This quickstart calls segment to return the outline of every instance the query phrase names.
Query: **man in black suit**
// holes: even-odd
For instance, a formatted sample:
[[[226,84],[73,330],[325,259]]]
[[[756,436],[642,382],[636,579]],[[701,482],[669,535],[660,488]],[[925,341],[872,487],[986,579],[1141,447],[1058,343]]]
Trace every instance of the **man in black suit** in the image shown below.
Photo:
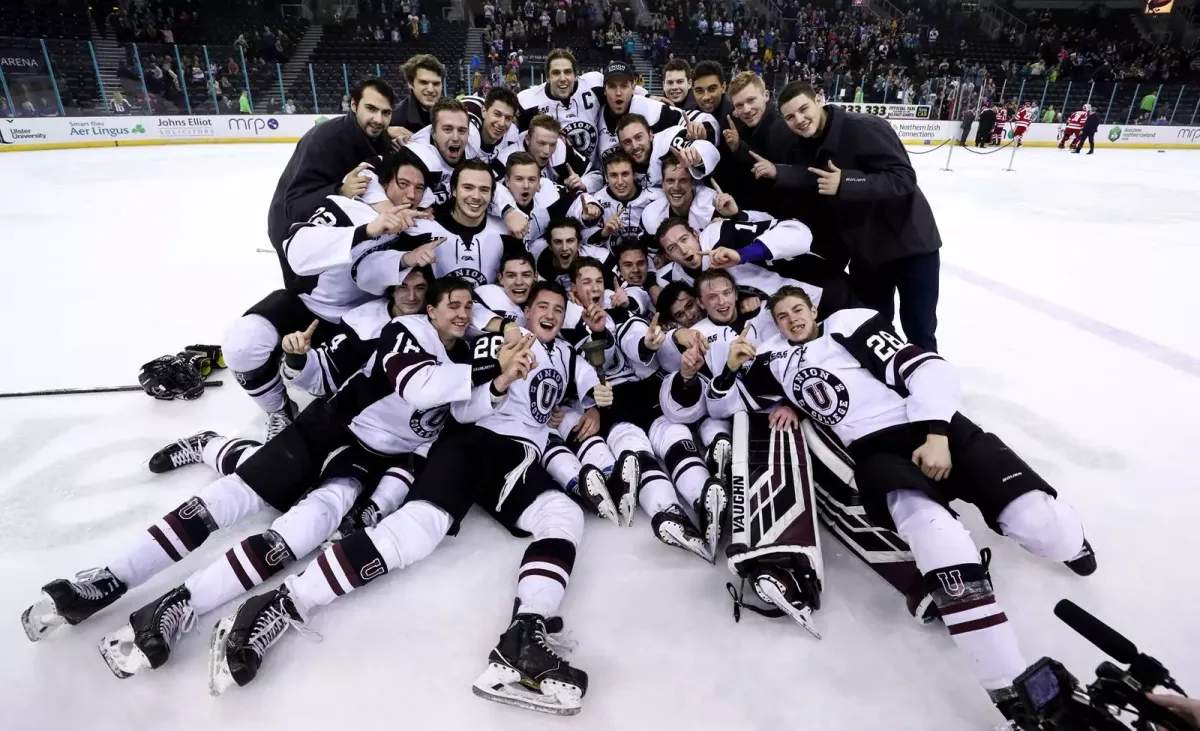
[[[1097,131],[1101,121],[1100,115],[1091,109],[1090,105],[1085,105],[1085,110],[1089,113],[1084,126],[1074,145],[1073,153],[1080,153],[1085,139],[1089,146],[1089,150],[1087,154],[1093,154],[1094,150],[1094,136]]]
[[[936,351],[936,310],[939,288],[941,239],[930,206],[917,184],[916,175],[901,141],[885,118],[853,113],[834,105],[823,106],[823,95],[805,82],[796,81],[785,86],[778,98],[780,114],[797,139],[788,154],[787,164],[778,164],[754,153],[753,174],[761,179],[773,179],[776,186],[817,205],[808,215],[822,220],[814,221],[814,252],[832,258],[818,248],[817,232],[841,247],[850,263],[850,278],[854,292],[866,305],[892,320],[897,290],[900,297],[900,321],[909,342],[929,351]]]
[[[989,105],[980,112],[978,128],[976,135],[976,147],[987,147],[996,124],[996,113],[994,105]]]

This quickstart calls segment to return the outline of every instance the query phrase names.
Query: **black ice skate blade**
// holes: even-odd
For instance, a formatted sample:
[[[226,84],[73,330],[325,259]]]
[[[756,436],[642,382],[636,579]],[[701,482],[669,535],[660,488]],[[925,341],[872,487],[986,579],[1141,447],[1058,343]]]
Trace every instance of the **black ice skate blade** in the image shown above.
[[[524,700],[518,697],[494,694],[473,685],[472,690],[476,696],[490,701],[551,715],[566,716],[574,716],[580,712],[582,706],[574,707],[547,706]]]

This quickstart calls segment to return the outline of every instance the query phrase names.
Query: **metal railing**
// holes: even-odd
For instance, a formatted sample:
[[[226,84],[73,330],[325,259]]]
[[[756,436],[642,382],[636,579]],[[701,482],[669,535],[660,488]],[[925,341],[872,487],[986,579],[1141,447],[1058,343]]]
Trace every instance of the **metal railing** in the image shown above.
[[[314,62],[306,64],[290,82],[285,81],[284,63],[248,56],[236,45],[133,44],[123,47],[126,55],[117,68],[105,64],[90,41],[65,41],[0,37],[0,55],[6,62],[0,69],[0,117],[142,115],[340,113],[355,81],[367,75],[379,75],[401,92],[408,88],[398,65],[372,62]]]
[[[1006,103],[1017,108],[1030,101],[1036,108],[1036,122],[1059,122],[1088,103],[1101,116],[1103,124],[1172,125],[1193,126],[1200,122],[1200,85],[1172,84],[1133,81],[1104,83],[1071,81],[1051,82],[1044,77],[1019,77],[1007,80],[990,92],[967,80],[943,77],[918,86],[906,80],[896,84],[864,76],[851,77],[839,76],[829,80],[798,77],[781,73],[766,80],[776,95],[787,82],[799,79],[812,83],[832,101],[871,104],[896,104],[929,105],[932,120],[960,120],[964,110],[969,108],[977,111],[987,102]]]
[[[104,67],[90,42],[0,38],[0,54],[7,62],[0,69],[0,117],[142,115],[341,113],[355,81],[367,75],[379,75],[400,91],[408,88],[398,65],[373,62],[312,62],[289,84],[285,83],[282,64],[247,58],[238,46],[139,44],[128,46],[126,60],[117,70]],[[1022,104],[1031,100],[1043,111],[1051,107],[1065,115],[1090,103],[1107,124],[1168,124],[1194,126],[1200,118],[1200,84],[1161,83],[1154,81],[1093,82],[1074,80],[1049,81],[1045,76],[1012,76],[991,90],[980,90],[980,77],[956,79],[941,77],[922,85],[870,76],[810,78],[832,100],[852,102],[928,104],[935,119],[956,118],[966,106],[978,106],[984,99]],[[474,90],[475,70],[463,63],[456,74],[448,74],[445,93]],[[523,88],[544,82],[541,64],[529,63],[518,70],[515,86]],[[794,76],[781,72],[767,75],[768,85],[777,91]],[[958,109],[950,108],[961,87],[967,90]],[[480,81],[488,80],[488,69],[480,69]],[[644,80],[649,89],[656,81],[653,74]],[[579,71],[597,70],[585,64]]]

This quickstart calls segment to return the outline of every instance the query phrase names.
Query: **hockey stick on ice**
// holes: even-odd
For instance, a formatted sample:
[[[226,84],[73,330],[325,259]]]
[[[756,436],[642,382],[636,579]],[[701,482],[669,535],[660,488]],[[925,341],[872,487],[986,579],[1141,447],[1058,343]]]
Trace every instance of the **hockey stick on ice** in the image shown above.
[[[143,387],[139,385],[128,385],[124,386],[69,389],[55,389],[35,391],[0,393],[0,398],[57,395],[67,395],[97,393],[107,393],[133,391],[143,391]],[[223,385],[223,381],[207,381],[203,384],[207,387],[219,387]]]

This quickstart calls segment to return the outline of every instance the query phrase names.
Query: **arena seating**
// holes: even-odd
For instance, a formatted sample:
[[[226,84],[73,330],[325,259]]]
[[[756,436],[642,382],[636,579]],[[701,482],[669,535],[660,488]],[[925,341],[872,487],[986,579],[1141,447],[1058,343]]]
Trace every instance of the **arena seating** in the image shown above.
[[[1158,96],[1154,118],[1175,113],[1187,124],[1200,97],[1195,50],[1158,48],[1141,37],[1130,10],[1014,11],[1027,24],[1022,35],[1015,26],[1002,28],[997,39],[986,36],[970,12],[955,4],[897,1],[905,15],[894,25],[859,6],[836,12],[832,1],[769,0],[767,5],[706,2],[706,14],[732,14],[738,27],[732,39],[696,31],[694,20],[698,2],[650,1],[654,24],[643,30],[644,49],[635,60],[647,69],[652,37],[666,32],[665,17],[676,17],[668,51],[678,59],[718,59],[728,71],[759,66],[773,87],[802,76],[828,88],[862,86],[867,101],[895,100],[897,90],[911,89],[913,99],[936,100],[938,109],[947,109],[949,80],[967,74],[987,96],[1075,110],[1087,99],[1113,123],[1139,119],[1141,99],[1151,92]],[[127,11],[75,0],[7,1],[0,17],[0,45],[40,58],[43,38],[54,68],[54,82],[42,71],[5,69],[15,107],[28,100],[37,114],[56,114],[55,81],[67,115],[106,113],[88,40],[126,54],[121,87],[131,112],[182,113],[236,113],[238,94],[248,84],[257,112],[276,113],[289,98],[300,112],[339,113],[347,88],[364,75],[379,73],[404,95],[408,92],[399,67],[413,53],[433,53],[447,65],[447,92],[454,95],[470,86],[466,55],[467,25],[442,19],[448,0],[423,0],[421,11],[433,25],[430,33],[415,39],[403,31],[399,42],[363,40],[361,30],[384,17],[364,3],[357,18],[325,24],[322,38],[308,57],[312,78],[304,65],[292,70],[285,90],[280,83],[289,53],[304,36],[308,22],[281,11],[279,1],[200,0],[184,5],[163,0],[150,0]],[[541,81],[541,59],[551,47],[572,47],[583,71],[600,68],[614,53],[607,43],[596,43],[591,22],[554,27],[551,42],[529,40],[520,50],[527,59],[518,76],[521,85]],[[891,45],[888,57],[868,62],[869,49],[855,47],[834,64],[824,57],[809,65],[804,40],[795,65],[785,57],[799,25],[806,39],[822,40],[834,29],[842,46],[864,26]],[[769,27],[777,38],[774,64],[737,51],[742,29],[761,34]],[[288,38],[281,55],[259,37],[266,27]],[[137,60],[144,70],[158,65],[165,79],[145,79],[152,99],[145,100]],[[204,66],[205,50],[216,69],[216,100]],[[172,90],[167,65],[179,75],[181,88]],[[161,29],[170,25],[175,44],[164,44]],[[471,5],[482,27],[482,2]],[[928,29],[938,27],[939,39],[930,43]],[[823,26],[812,15],[825,11]]]

